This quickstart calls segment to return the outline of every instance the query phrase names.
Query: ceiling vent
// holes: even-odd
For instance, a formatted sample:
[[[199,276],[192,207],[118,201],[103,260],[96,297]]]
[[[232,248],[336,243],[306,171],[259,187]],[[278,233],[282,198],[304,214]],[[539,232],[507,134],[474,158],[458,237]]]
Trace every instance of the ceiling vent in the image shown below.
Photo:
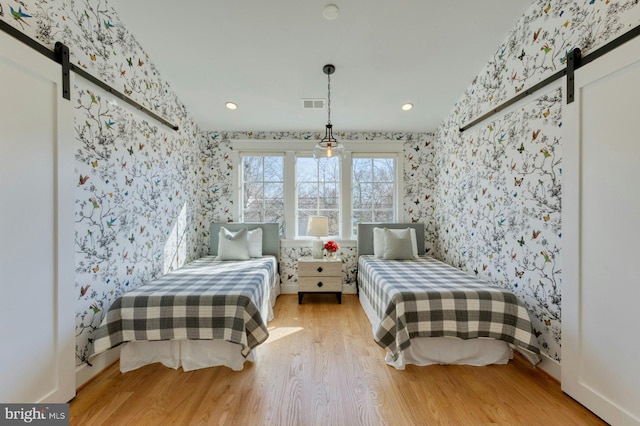
[[[324,109],[325,107],[325,99],[321,98],[303,98],[302,100],[302,104],[304,109]]]

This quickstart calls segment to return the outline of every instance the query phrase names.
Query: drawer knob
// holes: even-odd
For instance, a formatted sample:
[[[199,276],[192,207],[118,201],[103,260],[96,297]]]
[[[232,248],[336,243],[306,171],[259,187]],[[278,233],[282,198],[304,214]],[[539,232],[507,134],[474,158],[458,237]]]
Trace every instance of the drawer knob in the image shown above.
[[[320,273],[324,270],[323,269],[322,267],[318,267],[317,270],[318,273]]]
[[[317,283],[317,285],[319,288],[323,286],[323,281],[322,283],[321,281]]]

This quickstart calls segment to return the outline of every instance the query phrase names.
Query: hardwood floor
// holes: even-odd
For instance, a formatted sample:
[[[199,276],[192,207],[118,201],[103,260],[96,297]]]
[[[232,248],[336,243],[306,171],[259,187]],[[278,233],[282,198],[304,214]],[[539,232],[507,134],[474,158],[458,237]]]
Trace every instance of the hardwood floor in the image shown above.
[[[482,367],[448,366],[409,367],[401,372],[383,363],[384,351],[373,342],[371,327],[355,295],[344,295],[342,305],[337,304],[335,295],[305,295],[304,304],[298,305],[296,295],[282,295],[277,300],[274,320],[269,323],[270,337],[258,350],[256,363],[246,363],[243,371],[235,372],[223,366],[188,372],[168,368],[156,363],[122,375],[116,363],[80,390],[70,405],[70,424],[75,425],[166,425],[216,424],[221,425],[410,425],[426,424],[596,425],[605,423],[562,392],[557,382],[518,356],[507,365]]]

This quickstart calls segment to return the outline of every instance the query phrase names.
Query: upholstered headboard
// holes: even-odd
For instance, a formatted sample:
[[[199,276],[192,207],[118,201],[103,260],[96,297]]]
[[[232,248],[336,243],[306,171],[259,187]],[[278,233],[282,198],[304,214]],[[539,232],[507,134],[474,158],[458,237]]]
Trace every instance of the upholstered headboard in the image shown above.
[[[373,234],[373,228],[403,229],[408,228],[414,228],[416,232],[416,236],[419,255],[425,255],[425,227],[424,223],[358,223],[358,230],[357,241],[358,245],[358,256],[365,255],[374,255]]]
[[[218,246],[218,242],[220,227],[224,226],[227,229],[234,232],[244,228],[251,230],[258,228],[262,228],[263,232],[263,242],[262,246],[263,255],[274,255],[278,261],[279,260],[280,252],[280,245],[279,224],[275,223],[210,223],[210,246],[209,255],[217,255]]]

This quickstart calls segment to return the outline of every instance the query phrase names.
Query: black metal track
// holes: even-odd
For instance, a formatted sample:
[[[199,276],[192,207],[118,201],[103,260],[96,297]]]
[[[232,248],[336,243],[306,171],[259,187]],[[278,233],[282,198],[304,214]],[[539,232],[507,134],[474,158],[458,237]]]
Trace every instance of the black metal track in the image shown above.
[[[459,129],[461,133],[493,115],[501,111],[545,86],[569,74],[572,75],[574,71],[602,56],[636,37],[640,34],[640,26],[638,26],[583,57],[580,56],[580,49],[574,49],[567,59],[567,68],[561,70],[555,73],[512,98],[506,101],[490,111],[475,119]],[[568,94],[573,94],[573,80],[568,82]],[[568,103],[572,103],[572,96],[568,96]]]
[[[57,41],[55,51],[52,51],[0,19],[0,29],[48,58],[60,64],[63,69],[63,97],[70,100],[70,87],[68,87],[68,72],[72,71],[118,98],[170,128],[177,131],[178,127],[133,100],[129,97],[118,91],[109,85],[90,74],[81,68],[69,63],[69,51],[67,47],[61,43]]]

